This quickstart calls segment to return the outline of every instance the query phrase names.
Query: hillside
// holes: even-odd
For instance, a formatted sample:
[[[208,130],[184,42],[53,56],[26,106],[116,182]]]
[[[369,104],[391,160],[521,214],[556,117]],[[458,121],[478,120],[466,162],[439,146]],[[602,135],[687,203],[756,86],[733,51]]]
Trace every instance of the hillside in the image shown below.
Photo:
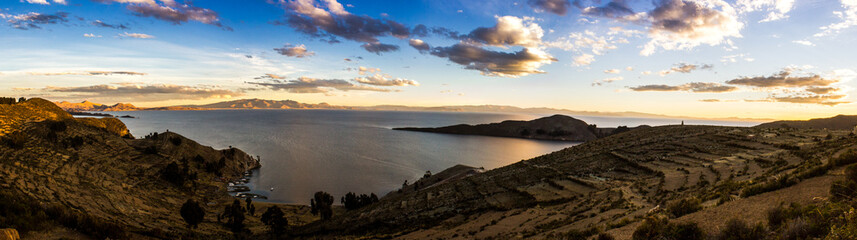
[[[187,228],[177,211],[188,198],[202,202],[207,213],[196,234],[218,238],[230,236],[231,232],[216,222],[218,212],[233,199],[226,193],[226,181],[242,177],[245,171],[259,166],[258,160],[237,149],[216,150],[199,144],[176,133],[151,134],[141,139],[134,139],[121,121],[114,118],[90,119],[76,119],[51,102],[40,99],[31,99],[25,102],[11,105],[0,105],[0,136],[3,140],[0,151],[0,204],[8,216],[0,217],[0,225],[16,227],[25,239],[46,234],[50,236],[65,235],[74,238],[93,237],[97,239],[112,238],[161,238],[174,239],[187,234]],[[167,168],[178,164],[178,175],[167,175]]]
[[[588,141],[620,132],[630,130],[629,128],[615,129],[617,128],[597,128],[588,124],[584,121],[567,116],[561,115],[550,116],[528,121],[504,121],[499,123],[495,123],[474,125],[463,124],[436,128],[417,128],[413,127],[399,128],[393,128],[397,130],[468,135],[477,135],[537,139],[550,140],[573,141],[581,142]]]
[[[669,206],[681,200],[698,199],[704,211],[733,211],[732,217],[741,217],[741,212],[727,209],[739,209],[766,192],[784,197],[771,198],[784,203],[814,203],[812,199],[826,196],[831,183],[827,170],[857,161],[857,155],[851,154],[844,160],[840,154],[857,146],[857,140],[846,132],[814,129],[775,129],[699,126],[661,126],[630,131],[595,140],[539,157],[445,183],[426,186],[406,186],[410,191],[386,196],[378,203],[350,212],[327,221],[310,224],[296,231],[303,236],[362,235],[408,239],[495,238],[550,238],[563,239],[605,231],[612,232],[620,239],[628,239],[640,222],[652,216],[678,217]],[[804,182],[813,184],[818,191],[809,191],[801,194],[787,193],[791,188],[805,186]],[[721,226],[729,219],[724,216],[705,223]],[[752,213],[763,215],[769,209],[759,209]],[[706,232],[716,233],[720,228],[706,228]],[[775,208],[779,202],[770,202],[766,207]],[[828,140],[820,140],[828,135],[833,136]],[[619,234],[622,229],[627,235]]]
[[[855,126],[857,126],[857,115],[838,115],[830,118],[821,118],[802,121],[777,121],[761,124],[755,127],[764,128],[778,128],[785,127],[807,129],[811,128],[820,129],[850,130],[855,130]]]

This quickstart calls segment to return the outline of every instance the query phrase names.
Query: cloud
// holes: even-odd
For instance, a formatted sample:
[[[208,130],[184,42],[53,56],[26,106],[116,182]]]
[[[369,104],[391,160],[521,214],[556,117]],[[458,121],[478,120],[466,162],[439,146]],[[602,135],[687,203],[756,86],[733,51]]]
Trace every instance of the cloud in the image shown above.
[[[97,35],[89,33],[87,33],[83,35],[84,37],[91,38],[99,38],[103,37],[101,35]]]
[[[487,50],[477,46],[459,43],[449,47],[436,47],[431,50],[430,54],[438,57],[446,58],[455,63],[465,66],[465,69],[478,70],[484,75],[489,76],[517,77],[532,74],[545,73],[538,69],[543,65],[548,64],[557,60],[540,49],[525,48],[517,52],[510,53]]]
[[[758,22],[768,22],[790,18],[787,14],[793,9],[794,4],[794,0],[738,0],[736,4],[738,12],[742,13],[760,11],[767,11],[768,13],[765,18]]]
[[[635,15],[635,13],[627,4],[625,0],[616,0],[610,1],[606,4],[602,6],[585,6],[589,1],[579,0],[575,0],[574,3],[575,6],[581,9],[581,14],[589,16],[604,17],[616,19],[621,19],[630,16]],[[595,3],[600,3],[600,1],[595,1]]]
[[[50,3],[46,0],[24,0],[21,2],[26,2],[31,4],[35,4],[50,5]],[[53,2],[59,4],[63,5],[67,5],[67,4],[66,0],[53,0]]]
[[[85,71],[81,72],[67,72],[49,73],[29,72],[28,75],[43,76],[51,76],[72,75],[95,76],[121,75],[136,76],[140,76],[147,75],[147,73],[134,72],[128,71]]]
[[[94,26],[110,28],[119,29],[128,29],[128,27],[123,24],[116,25],[110,24],[105,23],[100,20],[96,20],[90,23]]]
[[[359,67],[358,68],[358,74],[361,75],[365,75],[368,73],[379,73],[382,71],[378,68],[370,68],[361,66]]]
[[[311,56],[312,56],[316,53],[309,51],[307,51],[307,48],[303,44],[295,46],[294,46],[290,44],[285,44],[283,48],[274,48],[275,51],[282,55],[292,57],[301,58]]]
[[[513,16],[496,17],[497,22],[495,26],[489,28],[481,27],[475,29],[468,34],[467,38],[472,41],[487,45],[500,47],[511,46],[536,47],[542,43],[541,39],[544,33],[541,27],[530,18],[520,18]]]
[[[721,62],[726,63],[734,63],[741,59],[747,62],[752,62],[756,59],[750,57],[746,54],[745,54],[741,53],[743,54],[737,54],[724,56],[721,58]]]
[[[38,29],[43,28],[39,25],[54,24],[68,22],[68,13],[64,12],[58,12],[54,14],[46,14],[31,12],[31,13],[16,15],[12,15],[0,14],[1,18],[8,19],[7,22],[14,28],[21,30]]]
[[[789,68],[776,74],[769,76],[746,77],[730,80],[726,82],[727,84],[763,88],[780,88],[811,87],[828,86],[840,81],[837,79],[825,79],[818,75],[800,76],[792,76],[792,72]]]
[[[824,26],[820,28],[822,31],[814,35],[816,37],[821,37],[835,35],[840,33],[841,31],[854,26],[857,25],[857,1],[851,0],[841,0],[841,5],[844,10],[842,11],[833,11],[834,15],[841,19],[841,22],[833,23],[827,26]]]
[[[303,76],[293,80],[270,80],[263,82],[246,82],[249,84],[255,85],[278,91],[286,91],[292,93],[329,93],[333,90],[348,91],[364,91],[387,92],[392,92],[393,90],[385,88],[380,88],[362,85],[358,85],[348,81],[339,79],[321,79],[305,77]]]
[[[719,93],[736,91],[739,88],[732,86],[728,86],[717,83],[712,83],[694,82],[681,85],[677,85],[673,86],[669,85],[646,85],[634,87],[630,87],[631,90],[640,92],[645,91],[660,91],[664,92],[669,91],[684,91],[688,92],[711,93]]]
[[[622,77],[614,77],[612,78],[607,78],[593,82],[592,85],[593,86],[602,86],[602,85],[607,83],[611,83],[615,81],[619,81],[625,79]]]
[[[407,38],[410,34],[410,29],[402,24],[391,20],[383,20],[365,16],[354,15],[345,10],[343,6],[335,0],[325,0],[316,4],[316,0],[280,0],[279,3],[287,9],[286,22],[275,22],[275,24],[289,25],[297,31],[318,38],[327,38],[329,43],[339,42],[335,37],[339,37],[354,41],[364,43],[363,48],[376,54],[397,49],[397,46],[380,43],[378,37],[391,36],[402,39]]]
[[[587,50],[591,51],[592,54],[599,55],[603,55],[609,50],[615,49],[617,48],[616,44],[627,42],[622,38],[618,38],[614,36],[599,36],[595,33],[589,30],[582,32],[573,32],[566,36],[558,38],[553,41],[549,41],[544,44],[545,46],[558,48],[569,51],[570,50],[577,52],[583,52]]]
[[[126,32],[116,35],[119,37],[126,37],[142,39],[151,39],[155,38],[154,36],[146,34],[140,33],[131,33]]]
[[[608,69],[610,70],[605,70],[604,73],[609,74],[617,74],[621,72],[621,70],[617,69]]]
[[[650,25],[648,34],[651,40],[644,46],[641,55],[647,56],[652,54],[659,48],[667,50],[679,50],[690,49],[703,44],[707,44],[711,46],[727,43],[727,37],[741,37],[740,31],[744,25],[738,20],[735,10],[727,3],[721,0],[700,1],[678,0],[661,0],[656,3],[656,8],[647,13]]]
[[[582,55],[574,57],[573,60],[573,65],[578,66],[583,66],[590,65],[593,61],[594,63],[594,56],[590,54],[582,54]]]
[[[59,87],[49,86],[43,89],[44,92],[65,93],[74,94],[66,97],[72,97],[94,99],[129,100],[140,101],[154,101],[178,99],[199,99],[222,98],[229,98],[243,95],[240,93],[225,89],[206,87],[196,87],[165,84],[143,85],[123,84],[125,85],[97,85],[77,87]]]
[[[528,0],[528,4],[532,7],[539,11],[545,11],[556,14],[561,16],[566,14],[570,5],[569,0]]]
[[[815,46],[815,44],[809,41],[805,40],[794,40],[796,41],[791,41],[794,43],[803,45],[808,46]]]
[[[768,99],[777,102],[793,103],[804,104],[816,104],[829,106],[833,106],[841,104],[850,103],[846,101],[839,101],[847,96],[846,95],[798,95],[794,96],[788,96],[772,97]]]
[[[364,77],[358,77],[354,79],[356,82],[369,85],[380,86],[409,86],[407,85],[415,86],[419,86],[418,82],[411,80],[399,78],[392,78],[388,75],[384,75],[376,73],[375,75]]]
[[[681,63],[672,67],[668,70],[661,71],[660,74],[662,76],[677,72],[682,73],[689,73],[695,70],[702,69],[712,69],[713,65],[709,64],[705,64],[701,65],[691,64]]]
[[[399,47],[395,45],[390,44],[386,44],[378,42],[374,42],[372,43],[364,43],[364,44],[360,46],[366,50],[366,51],[380,55],[384,52],[390,52],[399,50]]]
[[[420,52],[421,53],[425,53],[429,52],[431,48],[430,47],[428,44],[423,41],[419,39],[410,39],[409,41],[409,45]]]
[[[718,99],[702,99],[698,101],[702,102],[722,102],[722,100]]]
[[[93,0],[93,1],[106,4],[113,3],[120,3],[129,4],[125,7],[136,15],[143,17],[151,17],[173,23],[177,25],[191,21],[195,21],[220,27],[226,30],[232,31],[230,27],[223,25],[220,21],[218,13],[212,10],[193,6],[191,2],[187,1],[182,4],[178,4],[175,0],[160,0],[160,4],[153,0]]]

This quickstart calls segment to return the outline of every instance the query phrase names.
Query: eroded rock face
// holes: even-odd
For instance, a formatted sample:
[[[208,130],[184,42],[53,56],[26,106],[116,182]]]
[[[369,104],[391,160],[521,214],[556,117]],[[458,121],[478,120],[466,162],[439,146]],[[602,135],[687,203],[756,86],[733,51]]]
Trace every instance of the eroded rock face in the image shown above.
[[[4,130],[19,132],[25,139],[21,148],[13,148],[0,143],[0,191],[23,195],[46,206],[57,206],[70,211],[86,215],[122,226],[132,233],[171,238],[187,231],[177,209],[188,199],[195,199],[206,204],[206,220],[200,226],[199,234],[214,236],[229,236],[226,229],[214,223],[221,204],[232,200],[226,192],[226,181],[242,177],[245,171],[259,166],[259,161],[238,149],[218,150],[199,144],[176,133],[164,133],[142,139],[122,138],[128,135],[128,129],[116,118],[90,119],[75,119],[48,101],[37,99],[32,99],[24,103],[0,107],[0,119],[5,120],[2,126]],[[173,162],[186,171],[181,173],[183,182],[178,183],[164,180],[164,169]]]

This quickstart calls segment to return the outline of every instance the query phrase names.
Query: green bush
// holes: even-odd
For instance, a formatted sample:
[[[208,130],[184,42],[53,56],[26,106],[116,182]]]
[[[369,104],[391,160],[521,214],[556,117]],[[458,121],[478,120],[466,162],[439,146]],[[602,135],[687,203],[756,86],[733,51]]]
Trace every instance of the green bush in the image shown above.
[[[797,183],[796,179],[791,177],[788,175],[784,175],[773,180],[751,186],[746,188],[742,191],[740,196],[744,198],[756,195],[767,192],[773,191],[787,187],[791,186]]]

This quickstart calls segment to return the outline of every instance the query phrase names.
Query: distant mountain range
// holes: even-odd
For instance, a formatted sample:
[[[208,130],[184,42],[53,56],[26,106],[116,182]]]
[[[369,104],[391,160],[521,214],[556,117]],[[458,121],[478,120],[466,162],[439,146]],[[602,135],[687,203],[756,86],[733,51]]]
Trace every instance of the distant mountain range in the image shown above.
[[[202,110],[225,109],[335,109],[377,111],[422,111],[445,112],[481,112],[504,113],[543,114],[547,115],[560,114],[575,116],[631,117],[646,118],[702,119],[707,120],[744,121],[770,121],[770,119],[751,119],[734,117],[730,118],[706,118],[662,115],[628,111],[622,112],[578,111],[564,109],[548,108],[524,108],[512,106],[494,105],[471,105],[426,107],[416,106],[392,105],[362,106],[339,106],[326,103],[311,104],[288,100],[241,99],[239,100],[227,101],[202,105],[187,105],[149,108],[139,108],[130,104],[120,103],[113,105],[98,104],[87,101],[81,103],[55,102],[58,106],[69,111],[128,111],[151,110]]]

